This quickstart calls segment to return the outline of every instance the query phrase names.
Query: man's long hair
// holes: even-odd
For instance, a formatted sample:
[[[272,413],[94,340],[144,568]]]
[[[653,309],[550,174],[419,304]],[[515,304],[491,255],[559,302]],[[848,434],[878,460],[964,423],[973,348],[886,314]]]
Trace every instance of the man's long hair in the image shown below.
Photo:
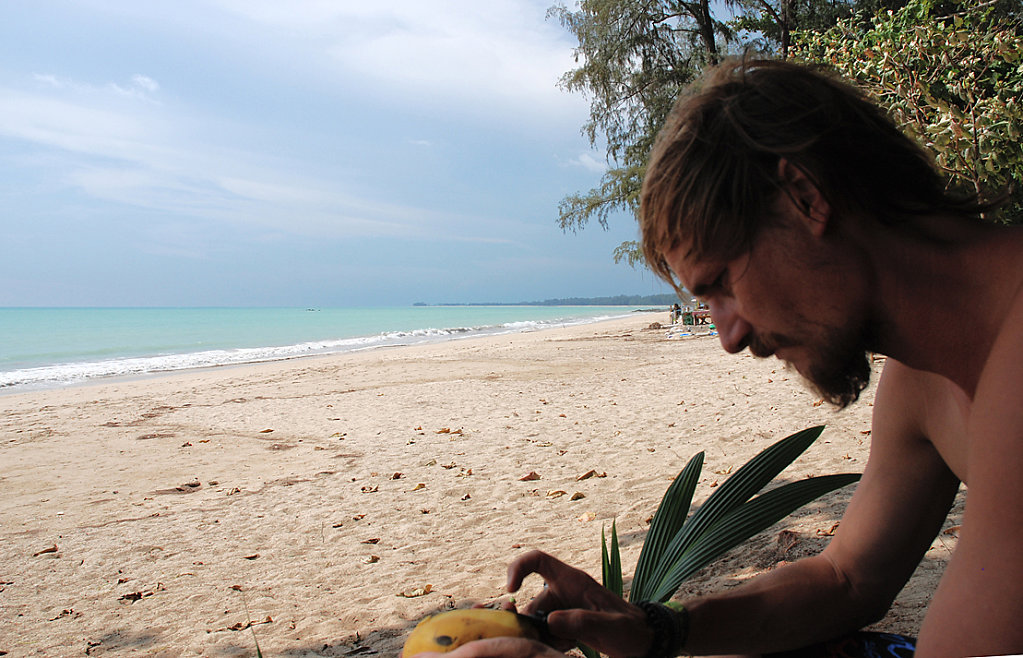
[[[804,172],[829,202],[834,218],[869,217],[888,225],[906,224],[913,218],[934,213],[975,218],[984,208],[974,197],[960,198],[948,191],[929,154],[897,128],[881,109],[853,87],[818,69],[779,60],[729,60],[709,71],[678,99],[652,150],[642,190],[640,220],[644,253],[650,268],[677,287],[663,254],[687,242],[692,257],[728,260],[749,251],[759,229],[771,221],[770,207],[779,192],[778,163],[782,157]]]

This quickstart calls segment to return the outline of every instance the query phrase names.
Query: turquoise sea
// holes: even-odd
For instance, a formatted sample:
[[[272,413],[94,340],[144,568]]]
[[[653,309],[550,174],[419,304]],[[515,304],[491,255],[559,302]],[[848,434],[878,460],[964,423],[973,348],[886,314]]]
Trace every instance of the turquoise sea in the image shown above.
[[[399,307],[306,309],[300,308],[0,308],[0,393],[63,386],[108,377],[135,375],[221,365],[279,360],[303,356],[494,334],[528,331],[626,316],[637,309],[631,307],[565,306],[411,306]]]

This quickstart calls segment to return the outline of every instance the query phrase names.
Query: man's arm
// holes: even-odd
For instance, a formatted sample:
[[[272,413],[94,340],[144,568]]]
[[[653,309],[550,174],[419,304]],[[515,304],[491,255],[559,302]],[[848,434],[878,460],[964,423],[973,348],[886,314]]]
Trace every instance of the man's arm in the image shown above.
[[[763,652],[790,649],[829,639],[859,628],[882,617],[911,575],[940,528],[960,484],[931,443],[924,438],[918,420],[926,394],[918,384],[916,373],[890,358],[876,394],[871,453],[863,476],[832,542],[821,554],[772,571],[730,591],[687,602],[691,623],[687,651],[697,654]]]
[[[915,372],[889,358],[875,401],[871,455],[863,476],[832,542],[821,554],[772,571],[726,592],[685,602],[690,614],[689,640],[683,649],[692,654],[751,653],[791,649],[839,636],[880,618],[913,572],[939,530],[960,484],[921,430],[919,421],[927,395]],[[509,591],[516,591],[527,573],[540,573],[550,586],[528,606],[552,612],[547,621],[557,636],[577,639],[614,656],[642,655],[649,644],[650,631],[639,609],[613,596],[583,573],[540,553],[530,553],[515,561],[509,568]]]
[[[958,545],[931,605],[920,634],[917,655],[923,658],[930,656],[970,656],[1016,654],[1023,652],[1023,633],[1019,621],[1023,605],[1023,405],[1020,398],[1023,387],[1023,302],[1021,297],[1004,323],[1002,334],[995,342],[976,389],[967,429],[968,451],[968,495]]]

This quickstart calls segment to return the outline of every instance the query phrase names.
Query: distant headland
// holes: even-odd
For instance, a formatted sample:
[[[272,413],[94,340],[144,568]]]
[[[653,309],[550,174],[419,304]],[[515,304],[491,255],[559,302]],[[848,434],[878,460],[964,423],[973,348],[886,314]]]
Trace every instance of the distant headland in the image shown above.
[[[571,306],[643,306],[652,305],[669,306],[679,301],[678,297],[672,293],[652,295],[622,295],[585,298],[576,297],[542,300],[544,301],[500,302],[474,303],[440,303],[436,304],[421,302],[416,302],[412,306]]]

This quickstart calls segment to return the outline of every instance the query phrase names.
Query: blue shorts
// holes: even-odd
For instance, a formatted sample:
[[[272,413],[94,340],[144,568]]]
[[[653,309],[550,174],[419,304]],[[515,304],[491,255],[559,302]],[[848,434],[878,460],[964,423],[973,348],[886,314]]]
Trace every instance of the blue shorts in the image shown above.
[[[764,658],[912,658],[915,650],[915,638],[893,634],[861,631],[853,634],[801,649],[769,654],[765,654]]]

